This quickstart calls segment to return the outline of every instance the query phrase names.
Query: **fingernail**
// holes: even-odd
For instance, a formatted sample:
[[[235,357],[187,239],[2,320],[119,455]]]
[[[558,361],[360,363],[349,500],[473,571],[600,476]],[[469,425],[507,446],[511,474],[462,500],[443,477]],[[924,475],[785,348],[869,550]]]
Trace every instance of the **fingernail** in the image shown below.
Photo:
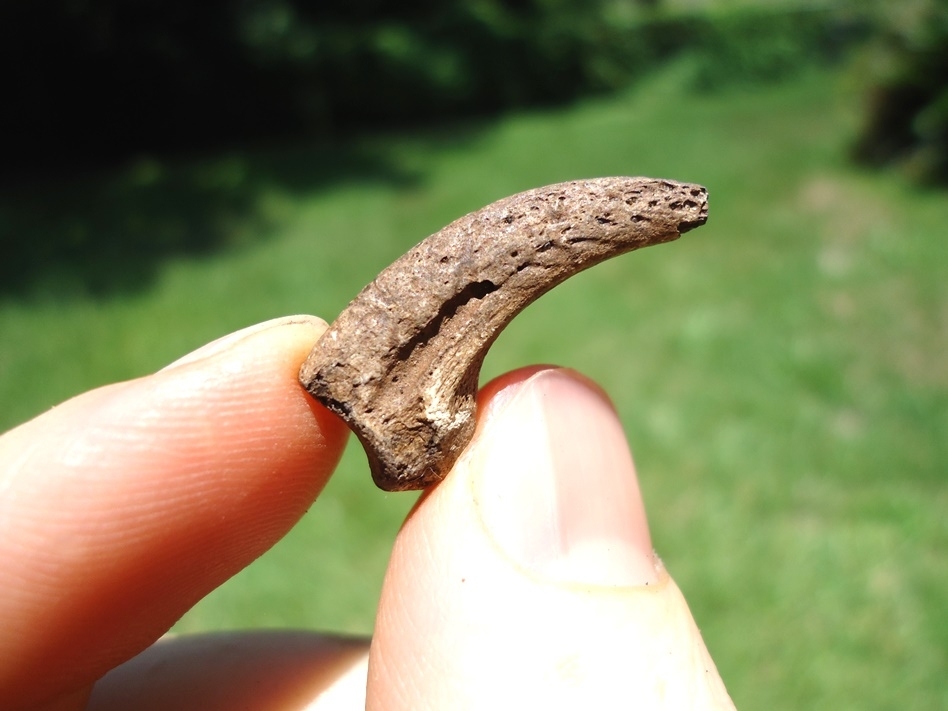
[[[611,586],[645,585],[658,580],[645,512],[629,448],[616,413],[603,392],[577,374],[556,368],[538,372],[522,383],[510,386],[515,392],[495,396],[473,456],[484,457],[477,465],[481,478],[476,485],[483,520],[494,540],[515,562],[541,578],[561,582]]]
[[[190,364],[223,353],[247,338],[269,329],[294,324],[311,323],[322,330],[326,328],[326,322],[314,316],[304,315],[296,315],[276,318],[250,326],[217,339],[183,356],[161,369],[163,371]]]

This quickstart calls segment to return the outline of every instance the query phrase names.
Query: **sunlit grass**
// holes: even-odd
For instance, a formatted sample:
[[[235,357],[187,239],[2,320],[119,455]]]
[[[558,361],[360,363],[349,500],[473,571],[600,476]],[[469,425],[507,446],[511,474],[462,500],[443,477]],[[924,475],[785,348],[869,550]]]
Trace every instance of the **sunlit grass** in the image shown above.
[[[537,360],[576,367],[601,382],[615,399],[635,451],[657,546],[685,593],[737,704],[746,708],[943,708],[948,699],[948,614],[943,601],[948,585],[948,471],[948,244],[946,195],[915,190],[891,176],[859,174],[844,158],[859,98],[838,75],[817,75],[766,90],[695,96],[685,91],[684,65],[623,96],[482,125],[364,138],[356,146],[390,170],[310,185],[296,178],[326,153],[306,147],[208,160],[205,169],[252,176],[265,164],[268,177],[252,192],[252,222],[231,225],[248,233],[231,252],[167,261],[147,288],[97,298],[27,295],[0,303],[0,426],[11,426],[70,395],[102,383],[147,373],[221,334],[276,315],[310,311],[330,320],[374,274],[411,244],[461,214],[514,191],[570,178],[617,174],[654,175],[704,183],[711,192],[711,222],[680,241],[610,262],[573,279],[527,310],[499,340],[485,364],[485,378]],[[371,487],[361,452],[353,445],[335,479],[301,524],[276,548],[189,613],[178,626],[182,632],[269,624],[368,632],[389,546],[412,497],[379,493]],[[330,176],[334,166],[312,165]]]

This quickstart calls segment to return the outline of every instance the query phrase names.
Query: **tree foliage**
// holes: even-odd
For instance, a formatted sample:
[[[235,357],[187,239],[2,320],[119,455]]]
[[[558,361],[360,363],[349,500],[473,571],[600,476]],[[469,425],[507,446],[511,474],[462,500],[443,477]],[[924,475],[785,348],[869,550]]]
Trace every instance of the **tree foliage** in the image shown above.
[[[875,165],[902,163],[913,176],[923,180],[948,182],[948,0],[907,0],[898,4],[878,4],[876,11],[882,31],[874,56],[880,78],[872,92],[865,126],[855,148],[856,156],[864,162]]]
[[[686,51],[701,53],[701,84],[711,87],[725,80],[780,78],[835,45],[837,21],[815,13],[787,11],[723,17],[663,13],[657,0],[351,0],[342,4],[313,0],[136,0],[38,0],[0,4],[0,50],[10,68],[0,135],[5,156],[0,171],[21,176],[26,169],[211,148],[217,145],[297,135],[330,135],[357,127],[426,122],[565,101],[579,95],[623,86],[674,54]]]
[[[5,134],[9,137],[7,164],[66,160],[188,148],[224,141],[296,133],[321,133],[360,125],[424,120],[561,100],[591,89],[608,87],[626,73],[630,53],[621,36],[624,25],[642,13],[637,3],[596,0],[354,0],[344,3],[324,3],[317,0],[137,0],[40,0],[29,3],[4,3],[0,9],[0,48],[11,75],[6,90]]]

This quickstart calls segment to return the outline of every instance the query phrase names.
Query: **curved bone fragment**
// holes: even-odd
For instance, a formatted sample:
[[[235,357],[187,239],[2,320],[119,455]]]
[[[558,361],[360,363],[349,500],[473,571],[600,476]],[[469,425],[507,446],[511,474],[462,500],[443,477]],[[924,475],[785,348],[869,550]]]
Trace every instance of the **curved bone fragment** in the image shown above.
[[[473,436],[479,371],[487,350],[507,324],[530,303],[572,275],[613,256],[647,246],[670,241],[707,221],[707,191],[701,186],[656,179],[617,177],[554,184],[508,197],[461,218],[421,242],[386,269],[355,298],[320,339],[301,368],[300,381],[310,394],[345,420],[364,445],[376,485],[390,491],[425,488],[443,478]]]

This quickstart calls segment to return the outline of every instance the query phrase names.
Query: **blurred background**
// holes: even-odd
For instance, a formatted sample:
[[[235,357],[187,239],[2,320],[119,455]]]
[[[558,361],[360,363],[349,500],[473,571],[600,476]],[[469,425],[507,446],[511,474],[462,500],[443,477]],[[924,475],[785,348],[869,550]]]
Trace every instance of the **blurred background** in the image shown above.
[[[482,377],[534,362],[556,362],[588,373],[613,395],[636,455],[657,548],[684,591],[733,697],[744,708],[948,709],[948,140],[948,0],[812,0],[352,0],[340,5],[302,0],[186,1],[40,0],[0,5],[0,53],[5,68],[0,120],[0,432],[89,387],[149,373],[217,336],[274,316],[307,311],[331,320],[367,281],[411,245],[460,215],[510,193],[562,180],[618,174],[674,178],[709,187],[710,223],[677,242],[598,266],[553,291],[519,317],[492,349]],[[368,634],[392,538],[415,497],[374,490],[360,447],[351,443],[337,477],[288,538],[180,620],[178,631],[297,626]]]

